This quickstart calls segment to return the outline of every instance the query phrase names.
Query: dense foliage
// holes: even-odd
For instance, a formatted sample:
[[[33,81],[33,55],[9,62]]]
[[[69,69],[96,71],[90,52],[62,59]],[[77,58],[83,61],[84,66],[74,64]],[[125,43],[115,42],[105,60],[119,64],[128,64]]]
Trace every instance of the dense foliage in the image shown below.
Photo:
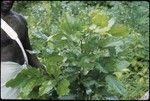
[[[148,2],[119,2],[117,1],[97,2],[65,1],[38,1],[36,2],[30,1],[20,2],[15,4],[13,9],[25,16],[28,22],[29,34],[34,51],[30,52],[33,54],[36,53],[41,61],[45,66],[45,70],[41,69],[29,68],[21,72],[15,79],[11,80],[7,83],[7,86],[16,87],[16,86],[21,88],[20,97],[28,99],[84,99],[89,100],[112,99],[138,99],[148,90],[149,80],[148,76],[149,72],[149,31],[148,27],[149,21],[149,6]]]

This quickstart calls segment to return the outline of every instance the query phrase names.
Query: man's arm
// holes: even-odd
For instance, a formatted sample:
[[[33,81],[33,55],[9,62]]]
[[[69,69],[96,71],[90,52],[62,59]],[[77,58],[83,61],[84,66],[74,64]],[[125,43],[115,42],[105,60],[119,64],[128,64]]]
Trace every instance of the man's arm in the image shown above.
[[[26,51],[26,52],[28,59],[29,65],[30,65],[34,67],[38,67],[36,68],[43,66],[38,59],[36,55],[37,54],[31,54],[28,52],[27,51],[27,50],[31,50],[32,52],[32,46],[31,46],[29,38],[28,33],[27,23],[25,19],[21,16],[21,18],[23,21],[26,28],[25,29],[24,38],[22,39],[24,39],[22,43],[24,48]]]

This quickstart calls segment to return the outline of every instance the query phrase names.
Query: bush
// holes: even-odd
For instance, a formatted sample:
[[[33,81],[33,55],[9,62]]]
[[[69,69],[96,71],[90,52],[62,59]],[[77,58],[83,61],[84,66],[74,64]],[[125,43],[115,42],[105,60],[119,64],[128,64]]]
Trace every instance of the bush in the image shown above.
[[[128,18],[126,16],[122,16],[122,13],[126,13],[129,17],[136,16],[133,14],[143,13],[143,9],[147,10],[147,6],[140,5],[142,9],[132,14],[129,13],[130,8],[126,8],[126,4],[119,2],[106,2],[113,6],[112,7],[102,6],[89,6],[87,7],[85,3],[80,1],[68,2],[62,1],[64,2],[57,1],[53,2],[45,1],[41,1],[39,2],[34,2],[30,4],[27,3],[26,8],[21,8],[17,6],[19,5],[14,6],[14,9],[21,9],[25,12],[21,12],[26,18],[28,22],[29,34],[32,41],[32,44],[40,59],[45,66],[46,71],[43,71],[40,67],[39,69],[29,68],[27,70],[23,70],[15,79],[9,81],[6,85],[11,87],[18,86],[22,89],[20,93],[20,97],[27,99],[73,99],[92,100],[107,99],[105,100],[114,99],[136,99],[142,95],[148,88],[148,66],[149,62],[148,54],[149,50],[148,46],[149,39],[143,39],[148,36],[147,27],[146,25],[145,29],[139,30],[135,25],[141,26],[144,24],[133,22],[132,19],[130,23],[127,22]],[[125,2],[129,6],[136,7],[138,3],[134,4],[129,2]],[[138,32],[143,32],[143,34],[136,33]],[[145,19],[143,23],[147,23]],[[44,72],[48,72],[46,76]],[[144,5],[148,4],[144,2]]]

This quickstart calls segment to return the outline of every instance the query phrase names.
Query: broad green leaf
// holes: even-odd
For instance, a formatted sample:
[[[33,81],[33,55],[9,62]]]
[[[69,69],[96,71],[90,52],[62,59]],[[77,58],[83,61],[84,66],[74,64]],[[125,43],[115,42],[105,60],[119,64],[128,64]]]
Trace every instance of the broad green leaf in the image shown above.
[[[65,36],[67,35],[65,35],[61,33],[62,34],[56,34],[51,37],[50,37],[48,41],[50,41],[48,43],[49,47],[54,48],[58,48],[65,47],[67,45],[68,41],[67,39],[69,38]]]
[[[37,78],[31,79],[33,78],[29,79],[24,79],[24,80],[21,84],[20,82],[19,88],[20,86],[20,92],[19,96],[24,99],[25,98],[31,98],[29,97],[33,98],[31,97],[38,98],[39,96],[38,91],[39,93],[39,87],[45,80],[45,78],[43,77],[39,77],[41,78]],[[35,82],[31,84],[30,82]],[[26,84],[29,83],[28,85]]]
[[[21,91],[23,94],[23,96],[25,96],[29,95],[31,91],[32,91],[35,86],[36,80],[35,79],[31,79],[27,82],[25,83],[27,83],[21,90]]]
[[[98,13],[92,17],[92,22],[97,25],[101,27],[106,27],[108,24],[109,18],[104,12],[100,12]]]
[[[20,74],[18,74],[15,79],[13,79],[9,80],[6,84],[6,87],[12,87],[13,88],[18,86],[24,79],[25,77],[26,79],[26,75]]]
[[[29,96],[28,94],[29,99],[40,99],[42,97],[40,96],[39,95],[39,86],[38,86],[34,87],[34,89],[30,92]]]
[[[100,33],[102,35],[110,35],[111,36],[108,32],[114,24],[115,23],[115,19],[113,18],[108,21],[108,26],[101,28],[102,27],[98,27],[94,24],[93,23],[91,27],[89,27],[89,29],[95,31],[93,32]]]
[[[47,70],[50,75],[54,75],[55,79],[56,78],[62,73],[60,68],[58,67],[60,66],[53,65],[49,65],[48,67],[47,65]]]
[[[36,68],[30,67],[32,68],[28,68],[25,74],[26,75],[30,76],[30,77],[34,76],[32,77],[41,77],[42,76],[39,70]]]
[[[44,81],[40,87],[39,90],[39,95],[41,96],[47,93],[51,90],[53,90],[51,89],[55,86],[52,84],[52,81]]]
[[[77,18],[75,18],[75,17],[70,15],[69,13],[65,13],[65,15],[63,19],[62,19],[60,24],[62,29],[63,30],[68,34],[74,34],[75,31],[81,30],[82,26],[81,20]]]
[[[11,80],[6,83],[6,87],[13,87],[11,88],[17,87],[21,88],[21,91],[23,88],[23,92],[24,94],[22,95],[27,96],[30,92],[30,90],[32,90],[34,86],[39,85],[40,85],[40,82],[36,81],[40,79],[42,83],[42,80],[44,79],[41,78],[42,76],[38,70],[39,69],[31,68],[27,68],[29,69],[22,70],[16,77],[16,78]],[[39,79],[36,79],[37,78]],[[27,90],[24,90],[25,89]]]
[[[122,71],[127,68],[130,64],[128,61],[124,60],[120,61],[119,60],[116,64],[117,69],[120,71]]]
[[[58,53],[52,53],[54,54],[50,54],[48,57],[48,62],[47,60],[48,63],[56,65],[56,64],[64,62],[63,61],[63,57],[57,54]]]
[[[33,91],[36,89],[34,88],[38,89],[36,88],[41,85],[45,80],[45,78],[44,77],[40,77],[36,78],[32,77],[33,78],[27,78],[23,79],[23,81],[19,84],[20,92],[19,96],[22,98],[28,98],[28,96],[34,96],[36,95],[33,95],[33,92],[35,94],[38,95],[38,91],[37,93]],[[36,96],[36,98],[37,97],[39,96]],[[30,84],[27,84],[28,83]]]
[[[30,76],[28,76],[28,69],[25,69],[21,71],[15,78],[10,80],[6,83],[6,87],[15,87],[19,86],[19,84],[23,82],[26,78],[30,78]]]
[[[68,94],[70,90],[69,87],[70,84],[68,80],[64,79],[65,80],[60,81],[60,83],[58,83],[57,90],[56,88],[57,93],[59,96],[63,96]]]
[[[114,36],[124,36],[124,37],[128,35],[129,34],[129,30],[125,25],[119,24],[117,24],[113,26],[112,27],[109,32],[111,33],[109,34],[112,34]]]
[[[82,68],[83,72],[85,75],[91,70],[94,68],[95,63],[92,63],[90,57],[85,56],[81,58],[81,61],[76,65]]]
[[[114,72],[116,67],[114,63],[115,63],[116,60],[114,58],[110,57],[102,57],[104,58],[100,58],[100,62],[102,67],[109,72]]]
[[[67,14],[63,20],[62,18],[62,21],[60,23],[62,30],[63,30],[67,33],[71,34],[72,33],[72,29],[71,28],[70,23],[67,18],[67,16],[66,18]]]
[[[124,88],[122,83],[114,78],[113,76],[109,75],[108,76],[107,75],[105,79],[108,85],[109,86],[117,92],[124,96],[127,96],[127,92],[125,88]]]
[[[98,64],[94,67],[97,69],[101,72],[105,73],[109,73],[99,64],[101,63],[96,63]]]

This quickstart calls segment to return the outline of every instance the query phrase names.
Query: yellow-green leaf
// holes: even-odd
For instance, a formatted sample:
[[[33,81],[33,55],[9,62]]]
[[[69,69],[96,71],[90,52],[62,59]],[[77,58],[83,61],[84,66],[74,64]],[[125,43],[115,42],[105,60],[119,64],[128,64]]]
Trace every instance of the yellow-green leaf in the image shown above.
[[[41,87],[39,89],[39,95],[42,96],[44,94],[48,93],[53,87],[53,85],[51,81],[46,81],[44,82],[43,82]]]
[[[92,22],[97,25],[101,27],[106,27],[108,25],[109,17],[104,13],[100,13],[96,14],[92,19]]]
[[[68,88],[70,84],[68,80],[65,79],[61,81],[60,82],[58,85],[56,90],[59,96],[63,96],[68,94],[70,90],[69,88]]]
[[[122,24],[117,24],[113,26],[112,27],[109,32],[111,34],[114,36],[127,36],[129,34],[129,30],[128,27]]]

